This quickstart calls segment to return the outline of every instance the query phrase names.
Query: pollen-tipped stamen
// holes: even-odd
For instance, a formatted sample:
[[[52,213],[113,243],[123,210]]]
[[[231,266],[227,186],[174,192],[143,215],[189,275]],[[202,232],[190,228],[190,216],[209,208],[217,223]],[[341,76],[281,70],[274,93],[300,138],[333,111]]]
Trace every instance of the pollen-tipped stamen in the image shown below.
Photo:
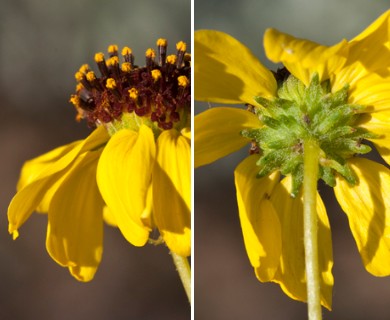
[[[83,65],[75,76],[77,81],[76,94],[71,100],[78,112],[78,118],[86,118],[90,125],[97,125],[120,122],[123,115],[129,113],[134,113],[136,116],[146,118],[138,123],[146,121],[160,130],[170,129],[174,127],[179,129],[187,124],[191,101],[190,74],[191,70],[189,56],[185,54],[186,45],[182,41],[177,45],[178,54],[167,56],[167,41],[160,38],[157,42],[158,58],[158,63],[155,62],[156,54],[153,49],[148,49],[145,54],[146,58],[146,65],[142,67],[135,66],[132,52],[129,47],[124,47],[121,52],[124,62],[120,63],[118,55],[118,47],[114,45],[108,47],[109,58],[105,60],[103,52],[95,54],[95,60],[101,75],[99,78],[87,65]]]
[[[153,68],[155,66],[155,62],[154,60],[156,55],[154,50],[150,48],[148,48],[145,54],[146,58],[146,67],[149,68]]]
[[[116,45],[109,45],[107,50],[110,56],[110,57],[117,56],[118,56],[118,46]]]
[[[158,64],[161,66],[165,65],[166,61],[167,47],[167,40],[161,38],[157,40],[158,54]]]
[[[181,41],[176,44],[177,54],[177,58],[176,67],[179,68],[182,66],[184,59],[184,58],[186,51],[186,44],[182,41]]]
[[[104,56],[104,54],[100,52],[95,54],[95,61],[97,64],[102,76],[104,77],[108,77],[109,75],[108,68],[107,68]]]

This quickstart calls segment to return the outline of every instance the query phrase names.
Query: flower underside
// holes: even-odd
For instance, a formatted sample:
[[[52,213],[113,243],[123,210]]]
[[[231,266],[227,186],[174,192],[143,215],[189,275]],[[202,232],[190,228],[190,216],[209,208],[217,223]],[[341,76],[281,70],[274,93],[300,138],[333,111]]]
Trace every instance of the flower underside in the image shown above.
[[[95,61],[101,74],[98,78],[88,65],[83,65],[75,75],[77,81],[76,94],[72,96],[70,100],[74,105],[78,113],[77,120],[86,119],[90,126],[120,123],[124,114],[132,114],[135,118],[140,117],[139,122],[147,122],[158,130],[181,129],[186,126],[189,118],[191,97],[190,88],[190,55],[186,53],[186,46],[184,42],[180,42],[176,45],[177,51],[176,55],[167,55],[167,41],[160,38],[157,42],[158,51],[157,57],[159,61],[155,62],[156,54],[153,49],[147,49],[146,54],[146,65],[142,67],[134,65],[134,57],[130,48],[124,47],[121,53],[124,61],[120,66],[117,45],[112,45],[108,47],[109,57],[106,61],[102,53],[96,53]]]
[[[321,149],[319,165],[319,177],[327,184],[332,187],[336,185],[335,175],[340,173],[352,186],[357,183],[356,177],[346,160],[358,154],[365,154],[371,151],[370,147],[363,143],[363,139],[375,137],[370,132],[358,126],[358,121],[365,109],[365,106],[348,103],[348,84],[336,92],[332,93],[329,79],[321,83],[317,74],[313,76],[310,83],[307,87],[284,68],[275,73],[275,77],[278,82],[277,96],[271,100],[260,97],[255,97],[256,102],[262,106],[258,107],[249,106],[249,110],[257,115],[263,125],[261,128],[243,130],[240,134],[252,140],[251,152],[259,153],[260,157],[257,163],[259,167],[258,177],[263,177],[279,169],[283,175],[292,175],[291,196],[296,197],[303,182],[303,163],[304,141],[310,139],[316,141]]]

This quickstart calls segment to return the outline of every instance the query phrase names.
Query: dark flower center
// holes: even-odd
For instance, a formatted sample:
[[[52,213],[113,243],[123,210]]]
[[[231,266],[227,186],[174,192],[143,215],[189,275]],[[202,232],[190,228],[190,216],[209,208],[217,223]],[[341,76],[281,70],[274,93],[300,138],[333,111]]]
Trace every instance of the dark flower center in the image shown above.
[[[126,47],[121,50],[123,61],[120,65],[118,54],[118,48],[115,44],[108,47],[109,58],[105,60],[104,53],[97,53],[94,58],[100,73],[100,78],[87,65],[83,65],[75,75],[77,81],[76,94],[71,96],[70,100],[78,111],[77,120],[85,119],[90,126],[95,126],[121,120],[123,113],[134,113],[140,117],[146,117],[164,131],[185,123],[190,114],[191,102],[191,88],[190,83],[191,65],[191,57],[186,52],[186,44],[180,41],[176,46],[177,54],[167,56],[167,41],[160,38],[157,42],[157,62],[155,50],[151,49],[146,50],[146,64],[142,67],[134,65],[134,57],[130,48]]]

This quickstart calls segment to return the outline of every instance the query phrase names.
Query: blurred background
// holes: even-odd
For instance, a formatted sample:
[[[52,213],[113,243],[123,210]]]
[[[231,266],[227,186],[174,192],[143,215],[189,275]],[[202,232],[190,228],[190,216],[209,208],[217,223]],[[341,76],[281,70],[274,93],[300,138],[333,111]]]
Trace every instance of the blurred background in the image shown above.
[[[101,51],[106,52],[108,44],[117,44],[120,48],[127,45],[134,50],[136,64],[144,65],[144,54],[147,48],[154,47],[158,37],[166,37],[169,42],[168,53],[176,53],[175,43],[181,40],[186,42],[190,52],[191,30],[191,0],[128,1],[76,0],[1,0],[0,23],[0,144],[1,148],[0,173],[0,319],[74,319],[190,319],[190,308],[167,249],[162,246],[149,246],[139,249],[128,244],[117,229],[105,227],[103,260],[94,280],[89,283],[80,283],[71,277],[66,268],[59,267],[48,255],[45,248],[47,217],[35,213],[20,230],[20,236],[16,242],[8,235],[6,214],[8,204],[14,194],[19,171],[24,161],[59,146],[87,136],[90,131],[84,122],[76,123],[74,107],[68,101],[76,84],[74,74],[82,64],[87,63],[94,69],[94,53]]]
[[[277,284],[258,282],[250,265],[245,251],[240,228],[234,188],[233,171],[236,166],[247,154],[248,148],[195,171],[195,309],[196,319],[231,320],[240,319],[291,320],[307,318],[306,304],[292,300],[285,295]],[[357,35],[380,15],[390,7],[388,0],[235,0],[195,0],[195,29],[215,29],[228,33],[242,42],[269,68],[276,69],[265,57],[262,45],[262,37],[266,28],[273,27],[288,33],[328,45],[336,43],[343,38],[350,39]],[[346,216],[338,206],[331,190],[324,188],[320,191],[327,208],[332,230],[334,258],[333,272],[335,280],[333,295],[334,299],[332,312],[324,311],[324,319],[352,320],[381,319],[390,319],[390,278],[376,278],[365,271],[349,228]],[[210,106],[196,102],[195,113],[204,110]]]

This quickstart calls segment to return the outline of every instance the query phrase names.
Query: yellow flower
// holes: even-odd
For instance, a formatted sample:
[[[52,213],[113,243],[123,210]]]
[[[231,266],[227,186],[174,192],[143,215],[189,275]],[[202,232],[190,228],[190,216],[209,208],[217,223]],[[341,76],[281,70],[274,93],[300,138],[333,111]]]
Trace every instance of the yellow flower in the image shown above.
[[[388,123],[390,117],[389,38],[390,10],[354,39],[328,47],[270,29],[265,32],[264,41],[266,55],[271,61],[284,64],[284,68],[272,73],[239,41],[222,32],[203,30],[195,32],[195,96],[197,100],[227,104],[246,104],[247,110],[229,107],[211,108],[195,117],[195,166],[202,166],[217,160],[251,143],[250,155],[235,168],[235,180],[240,219],[247,253],[258,279],[263,282],[272,281],[278,283],[286,294],[295,300],[306,301],[306,288],[302,214],[303,142],[306,138],[314,139],[320,147],[319,177],[334,189],[337,200],[348,217],[351,230],[367,271],[376,276],[390,275],[390,171],[387,167],[356,155],[370,152],[370,147],[364,144],[365,139],[372,141],[385,161],[390,164],[390,127]],[[330,310],[332,302],[333,275],[331,271],[333,263],[330,227],[324,205],[317,193],[319,257],[321,284],[321,303]]]
[[[80,281],[91,281],[102,258],[103,218],[109,223],[118,226],[124,237],[134,246],[142,246],[147,243],[151,231],[157,228],[163,240],[171,251],[181,256],[190,256],[190,194],[190,150],[191,140],[190,117],[190,64],[184,59],[185,51],[178,50],[175,64],[168,63],[166,56],[167,40],[158,41],[158,62],[154,61],[155,56],[146,55],[146,67],[135,67],[131,50],[127,47],[122,51],[124,62],[120,69],[117,46],[109,46],[110,58],[106,61],[102,52],[94,56],[102,77],[97,77],[88,65],[83,65],[76,74],[77,83],[76,94],[70,98],[78,113],[77,119],[86,119],[90,126],[97,127],[87,138],[58,148],[25,163],[22,170],[16,193],[8,208],[9,231],[16,239],[18,230],[34,211],[48,214],[46,247],[51,257],[62,266],[68,267],[72,275]],[[156,72],[161,75],[156,79]]]

